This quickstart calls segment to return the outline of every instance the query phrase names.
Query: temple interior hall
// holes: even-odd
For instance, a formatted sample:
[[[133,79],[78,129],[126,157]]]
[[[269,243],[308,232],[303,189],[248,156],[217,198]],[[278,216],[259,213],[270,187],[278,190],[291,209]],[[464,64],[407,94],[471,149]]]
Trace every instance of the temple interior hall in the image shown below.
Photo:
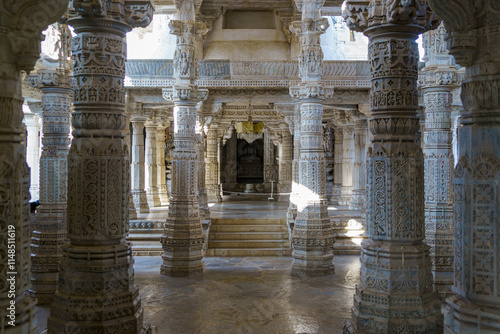
[[[0,334],[208,334],[231,333],[293,334],[492,334],[500,332],[500,0],[36,0],[2,1],[0,8]]]

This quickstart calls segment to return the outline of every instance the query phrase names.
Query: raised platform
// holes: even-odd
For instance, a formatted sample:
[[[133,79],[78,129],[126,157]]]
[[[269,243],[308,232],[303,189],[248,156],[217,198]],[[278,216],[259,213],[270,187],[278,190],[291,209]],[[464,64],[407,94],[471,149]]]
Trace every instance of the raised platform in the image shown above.
[[[266,199],[248,201],[232,201],[230,196],[225,196],[222,203],[210,203],[210,214],[211,220],[203,221],[204,231],[207,237],[206,244],[206,256],[290,256],[291,252],[289,240],[289,232],[286,223],[286,215],[288,208],[288,202],[270,202]],[[166,219],[168,215],[168,206],[150,208],[152,212],[145,214],[138,214],[138,218],[130,221],[129,235],[126,240],[133,242],[132,250],[134,256],[161,256],[163,252],[160,241]],[[334,254],[360,254],[361,244],[365,234],[363,229],[364,219],[360,212],[349,210],[347,206],[330,205],[328,209],[330,219],[337,235],[334,250]]]

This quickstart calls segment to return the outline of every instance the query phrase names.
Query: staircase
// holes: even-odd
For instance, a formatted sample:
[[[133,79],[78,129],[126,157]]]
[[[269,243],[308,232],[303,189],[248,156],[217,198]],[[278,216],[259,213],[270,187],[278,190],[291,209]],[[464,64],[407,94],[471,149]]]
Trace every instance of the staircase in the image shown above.
[[[233,256],[237,257],[244,256],[290,256],[291,253],[286,219],[250,219],[212,218],[212,224],[210,229],[207,256]]]

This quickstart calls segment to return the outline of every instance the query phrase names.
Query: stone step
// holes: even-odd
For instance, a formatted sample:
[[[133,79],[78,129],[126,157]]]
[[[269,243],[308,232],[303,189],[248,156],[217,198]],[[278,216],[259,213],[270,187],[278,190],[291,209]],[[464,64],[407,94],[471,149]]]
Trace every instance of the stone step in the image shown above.
[[[135,256],[159,256],[163,254],[163,251],[162,246],[159,240],[155,241],[132,241],[132,254]]]
[[[212,225],[220,225],[218,226],[225,225],[286,225],[286,219],[268,218],[270,219],[264,218],[259,219],[239,218],[213,218],[212,221]]]
[[[215,248],[219,249],[222,248],[239,248],[243,249],[248,248],[288,248],[289,244],[288,240],[209,240],[208,249]]]
[[[243,233],[239,232],[211,232],[209,240],[281,240],[285,241],[288,240],[288,232],[247,232]]]
[[[211,225],[211,231],[216,232],[238,232],[242,233],[257,232],[263,233],[270,232],[268,233],[277,232],[287,232],[288,230],[286,225]]]
[[[151,234],[143,233],[131,233],[127,238],[128,241],[133,241],[131,242],[138,241],[156,241],[160,242],[160,239],[163,234],[164,233],[149,233]]]
[[[207,249],[205,256],[226,257],[234,257],[257,256],[291,256],[291,249],[262,248],[246,249],[238,248],[234,248],[226,249],[221,248],[217,249]]]

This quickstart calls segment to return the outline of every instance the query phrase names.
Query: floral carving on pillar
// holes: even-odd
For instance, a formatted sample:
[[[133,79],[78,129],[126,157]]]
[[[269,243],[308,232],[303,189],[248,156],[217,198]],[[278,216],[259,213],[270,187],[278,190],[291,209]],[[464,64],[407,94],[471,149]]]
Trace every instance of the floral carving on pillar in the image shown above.
[[[189,276],[203,273],[203,252],[204,236],[201,223],[198,194],[198,151],[195,132],[197,115],[197,106],[200,101],[206,100],[208,93],[207,89],[198,88],[194,83],[197,78],[198,58],[196,47],[196,37],[206,33],[207,29],[202,22],[196,22],[195,15],[199,7],[194,0],[181,0],[176,2],[177,12],[174,19],[169,22],[171,34],[176,35],[176,48],[174,58],[174,73],[175,83],[173,88],[163,88],[163,98],[174,103],[173,115],[174,119],[174,148],[172,156],[172,184],[171,199],[169,207],[169,216],[166,222],[164,235],[160,238],[164,250],[161,273],[170,276]]]
[[[458,150],[453,179],[453,198],[454,274],[453,295],[446,300],[443,310],[445,320],[444,333],[465,333],[479,330],[483,333],[496,333],[500,331],[500,219],[500,145],[500,99],[498,94],[500,82],[500,3],[495,0],[474,1],[470,0],[441,1],[429,0],[430,6],[443,20],[447,32],[445,39],[449,49],[457,64],[466,67],[461,96],[464,109],[460,112],[458,134]]]
[[[37,1],[31,0],[22,0],[18,1],[0,1],[0,74],[0,145],[0,232],[3,238],[0,248],[2,259],[0,267],[0,279],[3,283],[0,289],[0,315],[5,333],[31,333],[38,332],[35,316],[35,301],[27,294],[30,283],[30,228],[29,224],[30,214],[29,201],[30,173],[26,160],[23,138],[24,131],[22,123],[23,115],[22,106],[23,102],[20,71],[30,72],[40,56],[40,43],[43,31],[52,23],[61,17],[66,9],[68,1],[58,0]],[[14,246],[15,256],[8,256]]]
[[[152,19],[153,4],[149,1],[130,1],[118,0],[82,1],[74,0],[69,10],[68,24],[73,26],[75,35],[72,40],[71,46],[74,59],[74,109],[72,123],[74,130],[68,158],[68,238],[71,243],[64,245],[60,269],[58,291],[51,306],[51,314],[48,320],[48,332],[53,333],[75,333],[79,332],[94,333],[150,333],[150,326],[143,323],[143,311],[138,287],[134,284],[131,245],[125,239],[129,221],[128,211],[130,178],[129,144],[124,141],[124,129],[127,125],[125,111],[125,91],[123,83],[125,73],[126,47],[125,34],[134,27],[146,27]]]
[[[293,22],[290,30],[301,38],[301,50],[299,58],[299,70],[302,81],[297,87],[290,87],[290,93],[300,104],[300,153],[298,183],[298,196],[292,199],[296,201],[297,209],[297,215],[292,233],[292,274],[298,276],[320,276],[334,273],[333,254],[333,247],[334,239],[332,227],[328,215],[326,193],[326,167],[324,150],[322,121],[323,117],[323,107],[322,100],[333,95],[333,88],[323,87],[321,83],[321,78],[323,66],[323,55],[320,43],[320,35],[325,32],[328,27],[328,21],[319,14],[324,0],[306,0],[296,3],[302,12],[302,20]]]
[[[351,320],[344,327],[344,333],[442,333],[442,319],[438,294],[433,288],[429,248],[424,242],[424,164],[422,151],[417,141],[419,122],[417,117],[418,101],[417,83],[419,55],[416,40],[419,34],[436,27],[437,21],[424,0],[374,0],[370,1],[348,0],[343,14],[350,29],[363,32],[369,39],[369,61],[371,65],[371,117],[368,124],[373,136],[367,155],[367,226],[369,238],[362,243],[361,262],[361,282],[357,285]]]

